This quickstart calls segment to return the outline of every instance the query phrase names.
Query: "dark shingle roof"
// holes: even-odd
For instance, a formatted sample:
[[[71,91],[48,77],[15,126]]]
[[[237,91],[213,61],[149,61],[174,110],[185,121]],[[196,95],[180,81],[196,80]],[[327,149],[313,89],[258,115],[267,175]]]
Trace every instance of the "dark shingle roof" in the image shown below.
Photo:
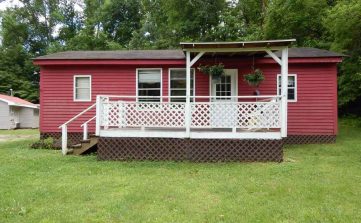
[[[130,60],[135,59],[140,59],[144,60],[151,59],[185,59],[184,51],[180,50],[119,50],[117,51],[68,51],[51,54],[35,58],[35,60],[85,60],[89,59],[100,60],[104,60],[108,59],[113,60],[119,60],[126,59]],[[305,58],[328,57],[341,57],[345,56],[345,55],[326,50],[319,49],[315,48],[289,48],[289,58]],[[276,52],[276,56],[281,56],[281,52]],[[269,58],[269,55],[264,56]]]
[[[304,47],[300,47],[302,48],[289,48],[289,57],[292,58],[307,58],[326,57],[343,57],[346,55],[322,49],[312,48]],[[281,56],[281,52],[279,51],[274,53],[279,57]],[[271,57],[268,55],[264,56],[267,57]]]
[[[68,60],[89,59],[112,59],[116,60],[127,59],[183,59],[185,58],[184,54],[182,50],[120,50],[116,51],[68,51],[51,54],[35,58],[35,60],[51,60],[64,59]]]

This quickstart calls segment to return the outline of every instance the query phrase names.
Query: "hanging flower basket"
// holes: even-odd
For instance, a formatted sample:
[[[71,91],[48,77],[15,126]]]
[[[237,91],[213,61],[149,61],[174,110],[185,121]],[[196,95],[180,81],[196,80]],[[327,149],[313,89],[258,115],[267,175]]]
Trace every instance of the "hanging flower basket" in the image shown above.
[[[265,80],[264,74],[263,74],[262,70],[258,69],[255,69],[253,73],[251,73],[244,75],[244,79],[250,86],[258,88],[261,83]]]
[[[213,80],[220,80],[221,76],[223,76],[225,74],[224,69],[224,65],[221,63],[213,65],[212,66],[206,65],[205,66],[201,65],[198,68],[202,73],[207,74],[212,77]]]
[[[256,88],[254,94],[256,95],[260,95],[260,91],[258,89],[259,85],[265,80],[264,74],[263,74],[262,70],[258,69],[255,69],[253,73],[248,74],[244,75],[244,79],[248,84],[249,86],[254,87]]]

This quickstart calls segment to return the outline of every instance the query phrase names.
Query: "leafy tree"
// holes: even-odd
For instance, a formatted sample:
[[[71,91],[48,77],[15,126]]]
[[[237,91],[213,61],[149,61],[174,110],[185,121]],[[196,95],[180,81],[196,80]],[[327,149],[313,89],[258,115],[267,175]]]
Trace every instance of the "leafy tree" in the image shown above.
[[[357,0],[343,1],[339,1],[336,6],[330,9],[327,16],[324,20],[324,24],[328,31],[331,36],[331,49],[341,52],[349,53],[350,52],[360,53],[361,47],[361,2]]]
[[[269,4],[264,26],[264,35],[265,39],[277,39],[296,38],[298,46],[321,46],[324,44],[322,40],[323,34],[325,29],[322,25],[322,19],[325,15],[328,7],[327,2],[323,0],[316,1],[312,0],[272,0]]]
[[[340,52],[342,52],[348,55],[344,60],[340,67],[340,74],[338,82],[339,90],[339,104],[343,106],[361,97],[361,22],[361,2],[357,0],[352,0],[350,1],[339,1],[333,8],[329,10],[327,17],[324,20],[324,24],[328,31],[328,36],[330,37],[331,49]]]
[[[214,38],[213,31],[220,23],[220,15],[226,4],[224,0],[143,0],[142,4],[143,6],[142,11],[144,16],[142,20],[142,27],[137,31],[133,33],[133,37],[130,43],[130,48],[174,48],[178,47],[180,41],[210,41]]]
[[[134,0],[110,0],[105,2],[103,6],[102,5],[101,19],[104,31],[109,39],[123,46],[128,46],[129,42],[132,37],[132,33],[140,28],[141,24],[140,22],[141,18],[140,9],[140,1]]]

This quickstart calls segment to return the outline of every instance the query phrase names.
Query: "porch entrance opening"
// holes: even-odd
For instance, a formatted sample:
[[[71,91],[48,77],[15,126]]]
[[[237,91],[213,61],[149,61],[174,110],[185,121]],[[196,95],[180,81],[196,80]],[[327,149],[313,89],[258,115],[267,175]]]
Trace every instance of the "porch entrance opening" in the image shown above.
[[[225,69],[225,75],[221,76],[219,79],[215,79],[211,78],[210,92],[212,97],[211,102],[212,100],[212,105],[210,110],[211,116],[211,125],[222,128],[232,128],[237,120],[237,103],[228,103],[231,102],[235,102],[238,100],[233,96],[237,96],[237,89],[238,69]]]

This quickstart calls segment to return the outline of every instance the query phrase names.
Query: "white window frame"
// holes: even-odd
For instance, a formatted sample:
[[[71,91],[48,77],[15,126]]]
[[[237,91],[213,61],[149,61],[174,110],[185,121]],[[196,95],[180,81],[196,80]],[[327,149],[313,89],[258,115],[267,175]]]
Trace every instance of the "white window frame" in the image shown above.
[[[171,102],[171,73],[172,70],[185,70],[186,72],[186,68],[169,68],[168,71],[168,95],[169,99],[168,102]],[[196,91],[195,86],[196,86],[195,83],[196,79],[195,81],[196,76],[195,69],[193,68],[190,69],[193,70],[193,96],[192,94],[193,98],[196,94],[195,93],[195,89]],[[193,99],[191,97],[191,101],[192,103],[192,99],[194,102],[194,97]],[[185,98],[187,97],[185,96],[184,96]]]
[[[295,82],[294,85],[294,92],[295,98],[293,99],[288,99],[288,90],[289,88],[287,83],[287,98],[288,102],[297,102],[298,90],[297,78],[297,74],[288,74],[287,81],[288,84],[288,77],[294,77]],[[277,95],[281,95],[279,93],[280,88],[279,85],[279,79],[281,78],[281,74],[277,74],[277,85],[276,87],[277,91]]]
[[[92,76],[90,75],[74,75],[73,80],[73,101],[78,102],[90,102],[92,99]],[[90,83],[89,90],[89,99],[77,99],[76,96],[76,79],[81,77],[85,77],[89,78],[89,85]]]
[[[136,68],[136,102],[139,102],[139,95],[138,88],[139,72],[141,70],[160,70],[160,102],[164,101],[163,100],[162,95],[163,97],[163,72],[162,68]]]

